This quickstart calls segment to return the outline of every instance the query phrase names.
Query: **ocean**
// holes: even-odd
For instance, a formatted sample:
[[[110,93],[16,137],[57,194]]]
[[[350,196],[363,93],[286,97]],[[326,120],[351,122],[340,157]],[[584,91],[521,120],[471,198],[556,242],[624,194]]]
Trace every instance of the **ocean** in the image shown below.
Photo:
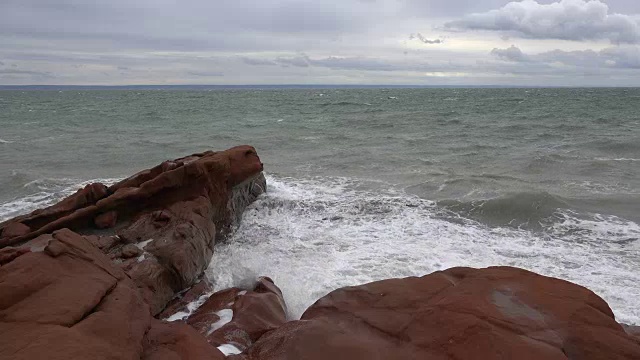
[[[607,300],[620,322],[640,324],[640,89],[596,89],[372,88],[164,89],[94,90],[68,88],[44,91],[0,90],[0,221],[54,203],[89,181],[113,182],[159,162],[208,149],[219,150],[244,143],[255,146],[265,165],[269,191],[247,210],[234,236],[218,245],[208,272],[217,289],[246,284],[258,275],[271,276],[284,292],[291,318],[297,318],[311,303],[335,288],[393,277],[418,276],[455,266],[486,267],[496,265],[517,266],[584,285]]]

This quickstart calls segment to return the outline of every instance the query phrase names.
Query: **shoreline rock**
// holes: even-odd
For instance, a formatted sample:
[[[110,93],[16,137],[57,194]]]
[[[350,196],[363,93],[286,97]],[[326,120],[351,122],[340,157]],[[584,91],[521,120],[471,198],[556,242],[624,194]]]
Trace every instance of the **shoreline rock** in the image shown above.
[[[418,278],[391,279],[335,290],[308,308],[299,321],[290,322],[276,330],[265,335],[239,358],[247,360],[328,359],[528,359],[640,359],[640,338],[630,336],[616,320],[607,303],[588,289],[569,282],[510,267],[494,267],[485,269],[455,268],[437,272]]]
[[[187,324],[167,323],[154,319],[176,295],[188,289],[201,277],[211,258],[216,241],[222,241],[235,225],[245,207],[267,189],[262,164],[253,147],[241,146],[220,152],[206,152],[167,162],[137,174],[109,187],[102,184],[91,184],[52,206],[0,223],[0,359],[155,359],[180,358],[185,359],[224,358],[223,354]]]
[[[267,189],[261,162],[252,146],[242,146],[219,152],[205,152],[166,162],[111,185],[91,184],[53,206],[0,223],[0,359],[233,359],[237,360],[446,359],[640,359],[640,328],[617,323],[608,304],[594,293],[576,284],[511,267],[495,267],[483,269],[454,268],[419,277],[386,280],[336,290],[318,300],[296,321],[286,321],[286,305],[280,290],[269,277],[261,277],[248,289],[232,288],[216,292],[203,274],[211,259],[216,242],[223,241],[237,223],[246,207]]]

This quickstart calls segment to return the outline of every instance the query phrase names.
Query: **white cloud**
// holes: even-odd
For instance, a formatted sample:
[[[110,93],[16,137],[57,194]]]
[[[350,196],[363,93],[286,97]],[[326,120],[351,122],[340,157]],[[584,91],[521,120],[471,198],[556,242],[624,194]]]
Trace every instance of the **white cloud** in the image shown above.
[[[614,43],[640,43],[640,18],[636,16],[610,13],[608,5],[598,0],[563,0],[549,4],[541,4],[534,0],[526,0],[519,2],[510,2],[501,8],[482,13],[476,13],[465,16],[459,20],[446,23],[445,27],[452,30],[483,30],[509,32],[529,38],[573,40],[577,41],[588,40],[608,40]]]

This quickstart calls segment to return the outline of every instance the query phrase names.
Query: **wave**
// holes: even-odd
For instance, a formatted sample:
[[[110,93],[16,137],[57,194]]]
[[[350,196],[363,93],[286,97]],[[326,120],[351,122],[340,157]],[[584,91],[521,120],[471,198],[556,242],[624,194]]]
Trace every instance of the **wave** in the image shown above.
[[[329,102],[320,104],[320,106],[326,107],[331,106],[371,106],[373,105],[369,103],[365,103],[346,101],[341,101],[339,102]]]
[[[640,300],[640,274],[637,269],[640,229],[637,224],[613,217],[590,218],[566,212],[554,219],[552,231],[538,232],[506,226],[492,227],[441,206],[436,202],[409,195],[391,186],[363,187],[359,180],[340,178],[287,178],[268,175],[268,192],[248,208],[238,230],[227,242],[217,245],[207,273],[219,289],[236,285],[258,275],[270,275],[283,290],[290,312],[288,317],[297,318],[306,307],[333,289],[393,277],[418,276],[454,266],[483,267],[497,265],[510,265],[565,279],[589,287],[607,300],[621,322],[640,323],[640,310],[635,306]],[[512,194],[509,198],[486,203],[485,208],[527,210],[531,202],[541,203],[540,212],[546,214],[564,201],[550,194]]]
[[[14,142],[12,141],[5,140],[0,138],[0,144],[9,144]]]
[[[58,178],[45,178],[32,181],[24,184],[22,192],[26,194],[4,203],[0,204],[0,222],[4,221],[17,216],[29,213],[35,210],[53,205],[68,196],[74,193],[79,189],[91,183],[98,182],[106,184],[111,184],[121,180],[116,178],[96,179],[83,181],[78,179]]]
[[[542,221],[554,215],[558,208],[570,208],[569,204],[563,199],[545,192],[525,192],[521,193],[512,193],[497,198],[482,200],[463,201],[457,200],[441,200],[437,204],[448,210],[453,211],[462,215],[491,226],[507,226],[538,230],[542,229]]]
[[[640,161],[640,159],[636,158],[596,158],[593,160],[602,161],[614,161],[631,162]]]

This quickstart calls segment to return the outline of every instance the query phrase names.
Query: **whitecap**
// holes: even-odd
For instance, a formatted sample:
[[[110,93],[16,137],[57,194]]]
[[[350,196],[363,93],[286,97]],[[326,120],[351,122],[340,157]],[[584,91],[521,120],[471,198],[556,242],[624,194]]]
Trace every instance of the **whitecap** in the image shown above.
[[[358,182],[341,178],[292,179],[268,176],[269,191],[247,209],[238,230],[226,243],[217,245],[207,273],[218,290],[235,286],[242,279],[259,275],[270,276],[282,290],[292,319],[298,318],[307,307],[334,289],[389,278],[426,275],[432,272],[458,266],[484,267],[499,265],[515,266],[574,282],[587,287],[606,299],[620,322],[640,324],[640,274],[637,270],[639,244],[633,238],[640,238],[639,224],[623,219],[601,215],[582,218],[568,214],[545,232],[540,233],[505,227],[489,227],[438,208],[434,202],[407,195],[394,189],[376,192],[358,190]]]
[[[595,160],[600,161],[629,161],[631,162],[640,161],[640,159],[634,158],[595,158]]]
[[[81,188],[91,183],[99,182],[107,185],[122,180],[113,178],[103,179],[96,179],[85,181],[79,181],[78,179],[56,178],[47,178],[31,181],[23,186],[23,191],[31,193],[4,203],[0,204],[0,222],[16,216],[23,215],[35,210],[53,205],[68,196],[74,193]],[[16,172],[16,175],[20,173]]]

